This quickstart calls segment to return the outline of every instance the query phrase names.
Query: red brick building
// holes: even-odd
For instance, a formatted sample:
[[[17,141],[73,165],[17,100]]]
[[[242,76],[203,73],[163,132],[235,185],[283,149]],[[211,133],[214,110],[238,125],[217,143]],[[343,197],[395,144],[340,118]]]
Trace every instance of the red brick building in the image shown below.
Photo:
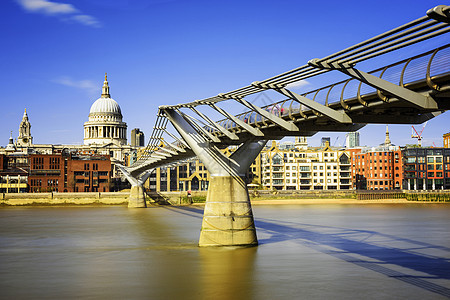
[[[108,192],[110,191],[111,162],[109,155],[99,155],[91,153],[70,153],[62,151],[64,153],[48,154],[31,154],[29,157],[30,170],[28,178],[29,192]]]
[[[28,179],[29,188],[29,192],[50,192],[54,191],[56,192],[63,191],[59,185],[64,183],[64,168],[62,163],[64,159],[61,154],[30,154],[29,159],[30,169]]]
[[[403,176],[402,159],[402,153],[399,147],[380,146],[376,148],[362,149],[353,149],[347,150],[351,153],[352,187],[355,189],[370,190],[384,190],[401,189],[402,187]]]

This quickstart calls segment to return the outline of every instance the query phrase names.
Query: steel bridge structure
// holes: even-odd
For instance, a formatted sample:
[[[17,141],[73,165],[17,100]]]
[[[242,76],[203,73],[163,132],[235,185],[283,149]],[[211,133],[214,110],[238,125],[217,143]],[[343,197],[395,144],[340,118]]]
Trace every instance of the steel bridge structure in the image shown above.
[[[427,11],[425,16],[323,58],[310,60],[305,65],[264,80],[254,82],[242,88],[208,98],[175,105],[159,105],[155,126],[147,146],[132,166],[118,166],[132,186],[128,207],[146,207],[143,185],[154,168],[173,165],[196,155],[204,164],[211,175],[205,207],[199,246],[249,246],[258,244],[247,187],[244,177],[246,172],[268,140],[292,136],[310,136],[321,131],[355,131],[368,124],[420,124],[450,109],[450,49],[449,38],[450,6],[440,5]],[[439,36],[443,42],[437,48],[405,57],[395,62],[368,72],[357,68],[358,64],[399,51],[406,47],[422,44]],[[346,79],[299,95],[290,88],[294,83],[329,72],[338,72],[345,75]],[[257,106],[245,97],[270,90],[282,96],[283,100],[264,106]],[[231,106],[244,107],[247,111],[236,115],[228,111]],[[228,157],[220,150],[232,145],[238,149]],[[222,120],[213,120],[207,111],[224,116]]]

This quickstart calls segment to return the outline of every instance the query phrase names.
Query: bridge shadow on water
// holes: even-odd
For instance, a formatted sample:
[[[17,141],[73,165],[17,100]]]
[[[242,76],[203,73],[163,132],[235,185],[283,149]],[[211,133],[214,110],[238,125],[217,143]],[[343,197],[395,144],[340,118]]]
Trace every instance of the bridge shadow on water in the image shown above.
[[[258,231],[270,235],[269,238],[259,240],[260,244],[267,244],[290,241],[342,260],[415,286],[446,297],[450,297],[450,289],[441,285],[433,283],[427,280],[450,280],[450,262],[446,255],[450,253],[449,248],[394,236],[373,231],[352,229],[327,226],[306,224],[298,222],[284,222],[277,220],[255,219],[256,226]],[[446,254],[445,256],[434,256],[423,252],[439,251]],[[405,270],[404,268],[411,270],[411,272]]]
[[[358,266],[401,281],[440,295],[450,298],[450,288],[431,282],[430,280],[450,280],[450,248],[431,244],[415,240],[398,237],[374,231],[343,228],[330,226],[306,224],[305,223],[255,218],[255,222],[258,232],[269,237],[258,240],[260,245],[284,242],[293,242]],[[203,209],[192,207],[171,207],[170,210],[192,217],[202,218]],[[442,255],[427,254],[439,251]]]

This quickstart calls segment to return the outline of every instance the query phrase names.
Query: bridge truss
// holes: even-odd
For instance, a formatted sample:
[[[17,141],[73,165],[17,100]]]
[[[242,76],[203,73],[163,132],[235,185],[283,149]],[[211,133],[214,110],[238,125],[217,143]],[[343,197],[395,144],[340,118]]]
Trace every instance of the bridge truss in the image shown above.
[[[320,59],[312,59],[305,65],[261,81],[256,81],[245,87],[208,98],[175,105],[164,105],[159,107],[154,128],[148,144],[135,163],[128,167],[118,166],[132,185],[129,207],[145,207],[142,185],[154,168],[173,165],[183,160],[196,156],[204,163],[211,175],[200,240],[200,246],[237,245],[257,245],[257,240],[248,193],[243,177],[248,168],[268,140],[291,136],[310,136],[320,131],[355,131],[370,123],[409,124],[420,124],[450,109],[450,49],[449,38],[450,6],[441,5],[427,11],[425,16],[345,49]],[[421,43],[441,35],[442,44],[438,47],[368,72],[358,69],[356,65],[407,47]],[[301,94],[295,92],[289,87],[294,83],[333,71],[344,74],[347,78],[324,87]],[[258,106],[244,98],[269,90],[274,91],[285,99],[265,106]],[[220,150],[231,145],[239,147],[230,157],[226,157]],[[248,111],[235,115],[224,107],[242,106]],[[222,120],[213,121],[205,109],[224,116]],[[178,135],[173,134],[167,125],[172,124]]]

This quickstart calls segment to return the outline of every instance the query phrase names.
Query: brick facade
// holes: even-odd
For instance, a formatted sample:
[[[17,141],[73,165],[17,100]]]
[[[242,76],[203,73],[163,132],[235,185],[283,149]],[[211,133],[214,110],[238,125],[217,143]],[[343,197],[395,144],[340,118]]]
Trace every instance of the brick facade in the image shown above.
[[[383,190],[402,189],[403,172],[402,163],[402,152],[398,147],[393,149],[383,147],[368,150],[358,149],[352,149],[348,150],[351,156],[352,178],[352,184],[354,189],[369,190]]]
[[[29,192],[110,192],[111,163],[109,155],[81,154],[65,154],[59,153],[57,154],[31,154],[29,157],[30,170],[28,180],[29,188]]]

